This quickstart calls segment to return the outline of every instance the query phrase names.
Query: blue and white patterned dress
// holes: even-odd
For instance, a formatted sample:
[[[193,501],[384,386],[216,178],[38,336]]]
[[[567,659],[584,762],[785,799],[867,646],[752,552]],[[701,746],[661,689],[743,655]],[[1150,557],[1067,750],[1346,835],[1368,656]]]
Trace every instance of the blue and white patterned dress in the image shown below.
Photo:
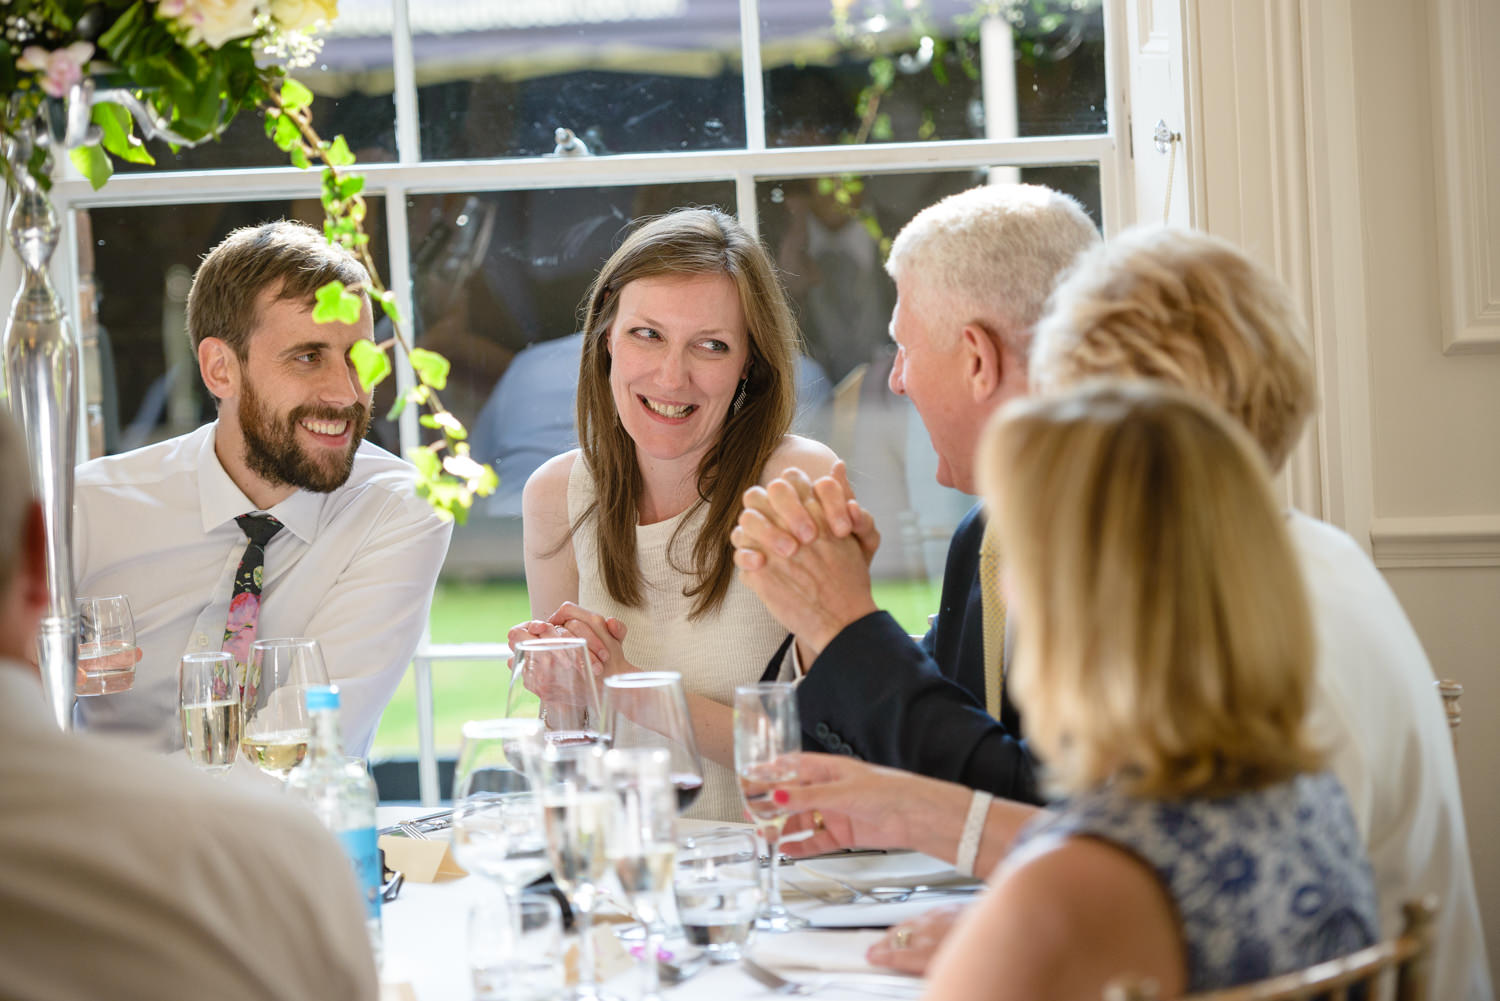
[[[1199,991],[1232,986],[1295,970],[1357,950],[1376,940],[1379,928],[1373,878],[1342,788],[1332,773],[1308,774],[1253,792],[1223,798],[1162,801],[1131,798],[1105,788],[1056,805],[1054,813],[1028,826],[1015,844],[1038,848],[1049,841],[1085,835],[1103,840],[1142,859],[1157,874],[1177,908],[1186,949],[1188,990]]]

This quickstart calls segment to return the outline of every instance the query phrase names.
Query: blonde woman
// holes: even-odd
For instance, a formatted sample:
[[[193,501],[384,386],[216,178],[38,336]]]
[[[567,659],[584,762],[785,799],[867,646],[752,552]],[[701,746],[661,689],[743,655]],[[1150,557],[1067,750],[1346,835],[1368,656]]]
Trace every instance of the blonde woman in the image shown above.
[[[1145,383],[1114,383],[1012,405],[986,433],[979,456],[981,482],[1006,559],[1012,610],[1023,637],[1012,673],[1015,694],[1060,803],[1021,834],[988,895],[955,929],[932,966],[932,998],[1098,998],[1103,985],[1122,972],[1155,978],[1166,996],[1242,983],[1344,954],[1375,940],[1378,928],[1372,879],[1343,791],[1303,732],[1315,648],[1300,571],[1260,456],[1246,433],[1184,393]]]
[[[815,477],[830,473],[835,456],[821,444],[788,434],[795,404],[796,327],[768,254],[732,217],[713,209],[685,209],[649,221],[631,234],[598,274],[587,301],[577,406],[580,449],[552,458],[531,476],[523,494],[525,565],[533,620],[512,628],[509,641],[564,632],[587,637],[607,673],[672,669],[682,673],[699,748],[707,758],[704,791],[689,815],[738,820],[743,815],[733,774],[732,703],[735,685],[757,682],[787,633],[735,576],[729,541],[744,491],[794,466]]]

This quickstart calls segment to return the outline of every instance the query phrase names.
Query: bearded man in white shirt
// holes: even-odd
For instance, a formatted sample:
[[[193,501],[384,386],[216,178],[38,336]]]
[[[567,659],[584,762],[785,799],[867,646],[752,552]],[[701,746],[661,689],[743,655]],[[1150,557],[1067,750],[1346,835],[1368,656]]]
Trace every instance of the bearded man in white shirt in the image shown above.
[[[206,257],[195,278],[188,304],[188,329],[204,382],[218,405],[218,419],[187,435],[81,465],[76,475],[74,549],[78,594],[127,594],[133,608],[142,658],[130,691],[78,699],[75,717],[81,728],[126,736],[143,746],[165,751],[182,747],[176,703],[176,665],[186,652],[229,649],[243,666],[251,639],[304,635],[320,641],[331,680],[341,688],[347,752],[366,754],[382,712],[420,641],[451,530],[413,491],[413,468],[365,439],[373,403],[348,358],[353,343],[373,338],[370,302],[355,323],[317,323],[312,316],[316,290],[333,280],[363,288],[369,276],[355,258],[306,225],[283,221],[234,231]]]
[[[194,772],[183,755],[169,760],[82,734],[62,734],[51,720],[34,663],[37,627],[48,601],[41,510],[31,499],[21,436],[7,415],[0,417],[0,595],[0,857],[0,994],[11,1001],[100,998],[128,1001],[210,997],[218,1001],[374,1001],[378,991],[361,895],[340,846],[311,814],[274,792],[237,787]]]

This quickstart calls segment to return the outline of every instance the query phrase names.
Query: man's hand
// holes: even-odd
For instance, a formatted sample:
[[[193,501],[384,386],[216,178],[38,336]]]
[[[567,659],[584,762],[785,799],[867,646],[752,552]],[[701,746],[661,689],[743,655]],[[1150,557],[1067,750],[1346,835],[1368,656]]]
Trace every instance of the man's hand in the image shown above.
[[[873,965],[886,967],[910,974],[924,975],[934,955],[957,921],[971,904],[967,903],[949,903],[925,912],[913,920],[903,922],[889,929],[884,938],[870,947],[865,958]]]
[[[800,469],[791,468],[764,487],[753,487],[744,494],[745,507],[731,541],[737,546],[736,565],[745,570],[756,570],[764,566],[767,554],[792,557],[801,545],[810,542],[817,537],[820,521],[834,539],[843,538],[852,534],[859,542],[868,564],[879,547],[880,537],[872,516],[855,500],[844,463],[836,460],[830,474],[811,482]]]

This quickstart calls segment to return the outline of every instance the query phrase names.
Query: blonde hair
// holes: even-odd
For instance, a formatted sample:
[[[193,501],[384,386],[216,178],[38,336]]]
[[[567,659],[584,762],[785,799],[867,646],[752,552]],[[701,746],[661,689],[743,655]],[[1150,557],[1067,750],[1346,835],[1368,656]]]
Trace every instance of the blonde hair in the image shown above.
[[[677,568],[693,579],[682,592],[696,599],[690,616],[699,617],[722,603],[734,571],[729,535],[738,519],[743,492],[758,482],[763,468],[788,431],[795,408],[795,366],[799,348],[797,328],[772,261],[760,243],[733,218],[717,209],[682,209],[645,222],[630,235],[599,272],[586,300],[576,417],[582,454],[595,484],[595,499],[570,528],[575,533],[593,519],[603,580],[611,598],[629,607],[641,604],[643,582],[636,553],[636,529],[642,482],[634,443],[619,420],[610,384],[609,330],[617,314],[620,290],[634,280],[674,275],[726,275],[734,282],[748,331],[750,361],[744,387],[744,404],[728,413],[718,439],[697,470],[697,499],[678,531],[692,520],[691,512],[707,506],[704,523],[692,551],[690,568]],[[676,532],[666,551],[675,552]]]
[[[1261,447],[1273,471],[1282,468],[1316,402],[1311,360],[1300,343],[1306,335],[1285,285],[1233,245],[1201,232],[1159,227],[1132,230],[1085,255],[1057,287],[1032,344],[1030,375],[1033,386],[1043,392],[1097,376],[1138,376],[1166,381],[1207,397],[1247,429]]]
[[[1222,795],[1259,787],[1317,767],[1321,758],[1303,734],[1315,648],[1301,573],[1261,457],[1246,434],[1204,403],[1164,384],[1119,381],[1088,384],[1069,393],[1013,402],[987,427],[980,453],[980,481],[1016,595],[1017,648],[1011,683],[1030,737],[1058,790],[1075,793],[1112,780],[1127,794],[1153,798]]]
[[[893,279],[921,292],[923,312],[937,311],[938,317],[929,329],[942,329],[951,338],[966,323],[979,321],[998,333],[1021,359],[1026,358],[1026,347],[1056,279],[1079,254],[1099,241],[1098,231],[1078,202],[1067,195],[1039,185],[1003,184],[978,187],[946,197],[918,213],[896,236],[885,268]]]

